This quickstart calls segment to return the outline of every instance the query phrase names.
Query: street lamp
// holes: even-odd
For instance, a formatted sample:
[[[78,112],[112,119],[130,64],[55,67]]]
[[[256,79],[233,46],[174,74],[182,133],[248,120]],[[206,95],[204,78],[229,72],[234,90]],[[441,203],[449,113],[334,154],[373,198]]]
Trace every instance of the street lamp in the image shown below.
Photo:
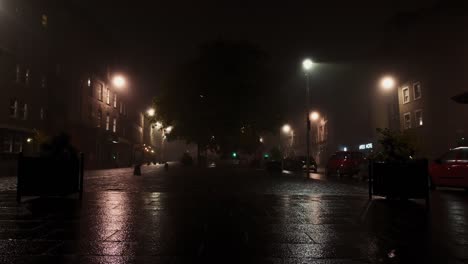
[[[382,89],[388,91],[394,89],[396,85],[396,82],[394,78],[390,76],[386,76],[382,78],[380,82],[380,85]]]
[[[380,79],[380,88],[387,93],[388,97],[386,100],[387,100],[387,107],[388,128],[393,129],[395,129],[399,126],[395,123],[396,121],[394,120],[398,120],[398,115],[400,114],[394,114],[399,112],[398,105],[398,93],[394,91],[398,84],[397,85],[397,80],[393,77],[389,75],[385,76]]]
[[[147,112],[148,116],[153,117],[155,114],[155,109],[153,108],[151,108],[147,110]]]
[[[312,112],[310,115],[310,119],[315,122],[316,121],[320,118],[320,116],[318,112]]]
[[[166,128],[165,131],[166,134],[170,134],[173,129],[173,128],[174,127],[170,126]]]
[[[307,168],[306,173],[306,177],[309,177],[310,165],[310,129],[311,127],[309,113],[310,105],[309,96],[310,98],[309,76],[314,64],[314,63],[311,59],[307,58],[302,62],[302,66],[306,77],[306,139],[307,151],[306,162]]]
[[[291,132],[291,126],[288,124],[284,124],[286,125],[283,125],[282,129],[283,133],[288,134]]]
[[[122,88],[126,86],[126,81],[125,77],[124,77],[121,75],[117,75],[113,77],[112,82],[114,86],[118,88]]]

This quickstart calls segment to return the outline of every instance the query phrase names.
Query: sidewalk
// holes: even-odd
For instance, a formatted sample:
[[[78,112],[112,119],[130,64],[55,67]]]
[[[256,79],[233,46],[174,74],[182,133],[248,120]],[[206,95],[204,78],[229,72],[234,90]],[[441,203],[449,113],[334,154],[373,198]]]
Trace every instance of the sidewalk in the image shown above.
[[[172,170],[167,173],[155,167],[148,167],[143,176],[136,178],[123,170],[97,172],[89,176],[89,187],[81,204],[75,199],[37,199],[18,205],[15,201],[14,192],[0,192],[0,263],[322,263],[468,263],[468,196],[465,192],[439,191],[433,193],[432,210],[427,212],[423,202],[391,202],[379,199],[369,202],[365,194],[359,195],[354,188],[347,194],[335,182],[299,180],[295,177],[263,178],[258,173],[245,170]],[[273,192],[272,186],[260,190],[259,186],[267,184],[270,179],[279,191]],[[300,183],[317,192],[306,196]],[[331,194],[339,189],[341,194]]]

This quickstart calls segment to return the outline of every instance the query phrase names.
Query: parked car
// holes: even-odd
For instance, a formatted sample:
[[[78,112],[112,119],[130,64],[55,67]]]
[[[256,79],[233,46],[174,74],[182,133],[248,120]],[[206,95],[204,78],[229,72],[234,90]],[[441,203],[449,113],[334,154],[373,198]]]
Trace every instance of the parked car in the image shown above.
[[[451,150],[440,157],[433,162],[429,166],[429,172],[431,179],[431,188],[435,189],[438,186],[452,187],[456,187],[465,188],[468,192],[468,147],[460,147]]]
[[[316,162],[314,158],[312,157],[310,157],[310,171],[314,171],[312,172],[317,173],[318,167]],[[299,156],[298,158],[302,165],[302,170],[307,170],[307,163],[306,156]]]
[[[307,170],[307,165],[306,156],[299,156],[297,157],[289,158],[285,158],[283,161],[283,165],[285,170],[292,171],[303,171]],[[312,171],[317,174],[317,166],[316,161],[312,158],[314,157],[310,157],[310,171]]]
[[[336,174],[340,176],[347,175],[351,176],[359,173],[362,163],[366,161],[364,154],[360,152],[339,151],[332,155],[328,161],[326,168],[327,175]]]

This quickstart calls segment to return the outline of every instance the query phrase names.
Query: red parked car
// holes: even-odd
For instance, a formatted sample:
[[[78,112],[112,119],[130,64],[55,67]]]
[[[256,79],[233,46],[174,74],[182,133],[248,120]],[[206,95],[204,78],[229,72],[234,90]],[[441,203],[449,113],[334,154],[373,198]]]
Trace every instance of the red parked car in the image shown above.
[[[326,167],[327,175],[336,174],[339,176],[347,175],[351,175],[358,174],[362,163],[365,162],[365,157],[363,153],[359,152],[350,152],[340,151],[332,155],[329,160]]]
[[[460,147],[451,150],[445,154],[440,158],[431,163],[429,167],[429,171],[431,178],[431,186],[434,190],[438,186],[452,187],[456,187],[465,188],[468,192],[468,147]]]

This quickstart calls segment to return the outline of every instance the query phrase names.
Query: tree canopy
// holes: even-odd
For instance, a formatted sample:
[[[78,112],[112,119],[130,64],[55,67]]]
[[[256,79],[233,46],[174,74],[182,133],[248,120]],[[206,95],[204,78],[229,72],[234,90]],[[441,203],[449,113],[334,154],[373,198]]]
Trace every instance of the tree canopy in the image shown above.
[[[169,138],[183,139],[220,151],[244,150],[250,152],[256,149],[259,143],[259,134],[279,126],[281,120],[282,98],[278,77],[271,64],[267,54],[249,44],[217,41],[203,46],[198,57],[182,66],[172,74],[165,83],[160,97],[156,98],[154,102],[157,114],[154,118],[166,124],[175,126]]]

